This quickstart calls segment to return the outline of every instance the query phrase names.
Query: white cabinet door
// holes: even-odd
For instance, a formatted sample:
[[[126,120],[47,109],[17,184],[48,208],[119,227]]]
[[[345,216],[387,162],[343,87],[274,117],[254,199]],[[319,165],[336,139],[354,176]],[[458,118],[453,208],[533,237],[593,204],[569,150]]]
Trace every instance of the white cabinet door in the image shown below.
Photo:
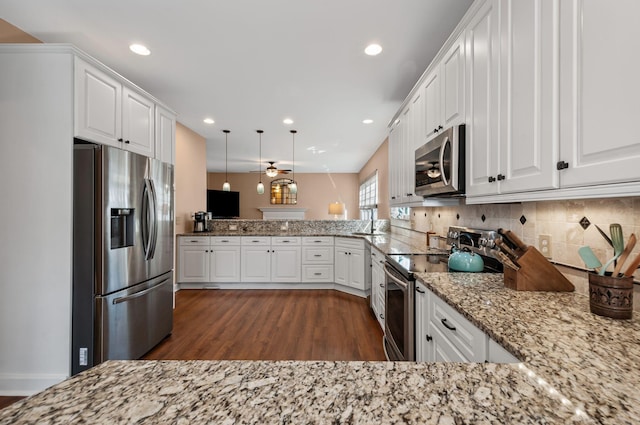
[[[465,36],[466,50],[465,48],[467,84],[466,130],[467,146],[466,158],[467,168],[467,196],[494,194],[498,191],[497,179],[498,175],[499,147],[499,56],[500,52],[499,39],[499,10],[497,0],[488,0],[485,4],[480,8],[466,29]]]
[[[154,137],[155,105],[153,101],[141,94],[127,87],[123,87],[123,107],[122,130],[122,137],[124,145],[124,149],[149,157],[154,157],[155,140]]]
[[[111,76],[80,59],[75,57],[75,115],[74,132],[76,137],[86,140],[112,146],[121,147],[122,119],[122,84]]]
[[[404,140],[403,166],[402,167],[404,175],[403,176],[404,185],[403,194],[403,202],[408,203],[422,200],[415,193],[415,150],[425,142],[424,129],[424,96],[422,92],[418,91],[411,101],[410,108],[408,114],[407,134]]]
[[[273,246],[271,254],[271,282],[301,282],[301,247]]]
[[[465,77],[464,32],[447,52],[440,64],[440,83],[441,89],[440,116],[445,129],[465,122],[465,100],[464,96],[465,92]]]
[[[440,77],[439,68],[436,66],[426,78],[424,84],[424,126],[426,135],[426,139],[431,139],[443,129],[441,117],[441,98]]]
[[[270,246],[241,246],[241,282],[269,282],[271,279],[271,257]]]
[[[178,281],[180,283],[187,283],[191,282],[200,283],[209,281],[209,263],[210,259],[209,248],[208,246],[179,246]]]
[[[211,248],[211,253],[209,279],[210,282],[240,282],[241,276],[240,270],[241,258],[241,251],[240,246],[235,246],[221,247],[215,246]]]
[[[430,325],[433,333],[433,354],[435,362],[453,362],[466,363],[470,361],[442,334],[442,332],[433,324]]]
[[[635,0],[577,0],[573,1],[561,1],[560,21],[560,53],[561,97],[560,101],[561,125],[560,137],[562,141],[560,159],[568,164],[568,168],[560,172],[561,187],[573,187],[632,181],[639,181],[640,139],[637,123],[640,113],[640,85],[637,81],[640,58],[638,54],[638,27],[637,18],[640,14],[640,2]]]
[[[175,114],[160,105],[156,105],[155,114],[155,157],[161,161],[170,164],[175,164],[175,144],[176,122],[176,118]]]
[[[335,262],[334,272],[335,278],[335,282],[339,284],[345,285],[349,285],[349,271],[350,263],[348,257],[348,253],[349,251],[345,248],[339,247],[335,247],[335,257],[334,255]]]
[[[390,128],[388,147],[389,153],[389,187],[390,205],[396,205],[402,202],[399,175],[401,171],[401,166],[402,156],[401,152],[402,148],[402,128],[400,125],[400,120]]]
[[[431,292],[422,284],[417,282],[415,290],[415,327],[416,341],[415,345],[417,361],[426,361],[430,362],[435,361],[435,346],[432,333],[430,331],[430,320],[429,313]]]
[[[501,35],[502,40],[501,63],[502,68],[501,133],[500,137],[501,143],[499,173],[505,178],[497,183],[500,193],[521,192],[558,188],[558,172],[556,168],[559,151],[559,91],[558,87],[559,71],[558,17],[560,0],[532,1],[504,0],[502,4]]]
[[[371,266],[372,276],[371,301],[371,306],[382,329],[384,330],[384,321],[385,307],[384,302],[385,278],[382,264],[384,263],[382,254],[376,253],[372,249],[371,258],[372,268]]]
[[[363,291],[367,290],[367,283],[365,269],[365,250],[351,250],[348,256],[349,266],[349,274],[350,278],[348,284],[350,286]]]

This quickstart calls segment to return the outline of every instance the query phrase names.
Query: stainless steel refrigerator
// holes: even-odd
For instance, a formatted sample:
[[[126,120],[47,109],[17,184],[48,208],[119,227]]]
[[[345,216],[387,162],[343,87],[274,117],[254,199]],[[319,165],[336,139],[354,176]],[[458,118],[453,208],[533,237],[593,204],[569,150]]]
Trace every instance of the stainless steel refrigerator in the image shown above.
[[[138,359],[171,333],[173,324],[173,261],[174,255],[173,222],[173,166],[159,161],[115,148],[83,143],[77,140],[74,146],[73,251],[72,375],[103,361],[111,359]]]

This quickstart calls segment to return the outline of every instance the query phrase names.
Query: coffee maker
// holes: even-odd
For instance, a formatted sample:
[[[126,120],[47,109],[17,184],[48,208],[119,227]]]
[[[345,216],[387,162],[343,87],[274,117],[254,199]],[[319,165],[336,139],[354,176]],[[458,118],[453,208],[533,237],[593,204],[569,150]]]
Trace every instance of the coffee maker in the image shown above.
[[[205,232],[207,231],[207,227],[206,223],[207,213],[202,211],[199,211],[194,213],[194,232]]]

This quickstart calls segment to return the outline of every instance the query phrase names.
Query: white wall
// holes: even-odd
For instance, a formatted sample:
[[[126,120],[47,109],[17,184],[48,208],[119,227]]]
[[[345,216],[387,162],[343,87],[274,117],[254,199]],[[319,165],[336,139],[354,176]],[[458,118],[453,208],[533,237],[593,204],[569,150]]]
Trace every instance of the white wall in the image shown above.
[[[72,252],[72,175],[73,111],[72,56],[68,53],[34,55],[30,53],[6,54],[0,45],[0,182],[0,197],[2,204],[0,211],[0,334],[0,395],[29,395],[66,378],[70,371]]]

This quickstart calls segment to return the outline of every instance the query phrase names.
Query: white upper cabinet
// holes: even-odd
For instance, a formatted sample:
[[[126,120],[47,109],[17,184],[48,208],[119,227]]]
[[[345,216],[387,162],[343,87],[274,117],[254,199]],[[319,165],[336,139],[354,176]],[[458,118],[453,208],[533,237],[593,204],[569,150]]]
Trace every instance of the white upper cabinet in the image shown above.
[[[156,105],[155,114],[155,146],[156,158],[164,162],[171,164],[175,164],[175,144],[176,122],[176,118],[175,114],[160,105]]]
[[[74,135],[84,140],[116,147],[157,159],[173,164],[175,155],[175,114],[155,101],[151,96],[140,90],[123,78],[103,67],[75,56],[75,112]]]
[[[497,0],[488,0],[474,16],[466,30],[466,66],[467,80],[466,137],[467,143],[466,166],[468,177],[467,196],[495,193],[499,169],[500,146],[499,141],[499,46],[499,9]]]
[[[155,143],[154,136],[155,106],[153,101],[141,94],[127,87],[123,87],[123,106],[122,129],[122,137],[125,149],[136,153],[150,157],[154,157]]]
[[[441,99],[440,80],[440,71],[439,67],[436,67],[426,76],[423,87],[425,100],[424,105],[424,117],[425,139],[429,139],[435,136],[443,128],[441,120],[441,108],[440,103]]]
[[[111,146],[121,147],[122,119],[122,84],[111,76],[82,60],[75,57],[75,136],[87,140]]]
[[[499,172],[504,178],[495,182],[500,193],[517,192],[558,188],[557,166],[559,148],[559,118],[558,114],[559,98],[558,80],[559,68],[558,61],[559,53],[558,36],[559,0],[537,0],[533,1],[503,0],[501,4],[502,19],[501,40],[501,143]]]
[[[445,129],[465,122],[465,53],[464,32],[455,42],[442,59],[440,66],[441,83],[441,120]]]
[[[640,2],[636,0],[576,0],[561,2],[560,19],[560,36],[561,48],[560,63],[561,89],[560,110],[561,128],[560,135],[562,142],[559,159],[567,164],[567,168],[559,171],[561,186],[568,187],[639,181],[640,139],[637,124],[640,114],[640,85],[638,81],[638,71],[640,64],[638,53],[638,40],[639,36],[637,18],[640,14]]]

